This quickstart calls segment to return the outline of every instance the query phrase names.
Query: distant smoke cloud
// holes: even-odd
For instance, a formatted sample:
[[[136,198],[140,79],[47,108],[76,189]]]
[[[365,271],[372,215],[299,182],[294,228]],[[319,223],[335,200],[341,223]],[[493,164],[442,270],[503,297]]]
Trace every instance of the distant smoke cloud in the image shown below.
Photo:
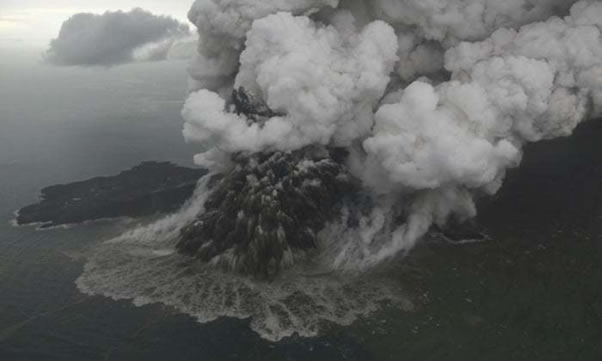
[[[101,15],[85,13],[76,14],[63,23],[58,38],[52,41],[46,55],[46,60],[49,64],[64,66],[108,66],[122,64],[134,61],[151,61],[167,59],[172,52],[172,48],[176,43],[179,49],[174,53],[184,56],[192,52],[182,50],[183,44],[187,43],[189,47],[194,47],[194,41],[184,41],[191,36],[188,26],[170,17],[154,15],[142,9],[138,8],[128,12],[106,12]]]

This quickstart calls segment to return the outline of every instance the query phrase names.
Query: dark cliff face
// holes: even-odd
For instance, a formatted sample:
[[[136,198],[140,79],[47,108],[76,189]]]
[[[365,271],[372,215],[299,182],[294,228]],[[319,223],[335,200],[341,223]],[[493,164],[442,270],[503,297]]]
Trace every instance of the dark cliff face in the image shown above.
[[[316,235],[328,221],[339,215],[341,200],[354,189],[353,181],[342,165],[334,161],[331,152],[309,148],[289,153],[279,152],[233,156],[234,168],[214,181],[212,193],[205,205],[205,212],[200,215],[197,220],[182,230],[178,248],[183,253],[194,256],[205,262],[216,262],[236,271],[268,278],[292,263],[295,251],[313,249],[316,245]]]
[[[41,201],[36,204],[25,207],[18,212],[17,223],[21,225],[36,223],[41,223],[43,227],[80,223],[86,221],[107,218],[126,217],[137,217],[176,211],[193,193],[198,179],[207,173],[205,170],[180,167],[166,162],[145,162],[133,168],[111,177],[99,177],[79,182],[48,187],[42,190]]]

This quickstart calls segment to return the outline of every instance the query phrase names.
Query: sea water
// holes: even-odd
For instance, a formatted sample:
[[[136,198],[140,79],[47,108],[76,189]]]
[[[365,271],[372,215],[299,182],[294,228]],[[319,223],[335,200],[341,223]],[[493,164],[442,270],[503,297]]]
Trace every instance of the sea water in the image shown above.
[[[141,64],[109,69],[52,69],[31,60],[0,66],[0,219],[0,299],[0,360],[355,360],[468,360],[598,359],[602,353],[599,340],[602,335],[602,173],[601,122],[588,124],[575,138],[537,145],[527,154],[525,168],[513,174],[498,198],[484,202],[481,222],[491,230],[492,240],[481,244],[451,245],[443,243],[425,243],[407,257],[398,259],[369,277],[313,274],[304,269],[273,283],[262,283],[208,269],[172,252],[171,237],[151,237],[155,220],[114,220],[43,231],[11,225],[15,210],[35,201],[41,187],[115,173],[147,160],[166,160],[189,166],[195,149],[182,142],[179,112],[186,90],[185,63]]]

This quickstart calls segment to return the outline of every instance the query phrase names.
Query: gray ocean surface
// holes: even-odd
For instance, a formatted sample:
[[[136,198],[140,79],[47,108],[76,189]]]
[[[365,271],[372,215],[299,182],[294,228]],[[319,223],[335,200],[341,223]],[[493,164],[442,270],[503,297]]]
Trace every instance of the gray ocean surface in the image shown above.
[[[136,307],[130,302],[82,295],[73,283],[81,275],[88,250],[136,225],[136,221],[103,221],[67,228],[38,231],[30,227],[12,227],[13,211],[35,201],[42,187],[116,173],[146,160],[169,161],[189,166],[196,147],[183,142],[179,112],[186,92],[185,62],[142,64],[109,69],[56,69],[25,61],[18,64],[0,64],[0,361],[185,360],[505,360],[602,360],[602,153],[602,121],[596,120],[584,125],[575,137],[529,147],[523,169],[510,174],[508,184],[495,199],[483,201],[480,219],[492,237],[490,242],[458,246],[432,242],[421,246],[391,270],[417,306],[412,312],[386,308],[347,327],[331,325],[319,337],[307,338],[293,336],[276,343],[266,341],[250,329],[247,321],[222,318],[204,325],[161,304]]]

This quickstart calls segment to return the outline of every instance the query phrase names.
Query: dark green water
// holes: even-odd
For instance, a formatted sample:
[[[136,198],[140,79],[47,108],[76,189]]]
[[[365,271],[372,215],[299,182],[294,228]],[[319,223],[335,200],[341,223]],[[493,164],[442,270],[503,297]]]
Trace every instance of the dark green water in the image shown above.
[[[34,200],[40,187],[103,174],[111,174],[145,160],[171,160],[187,165],[193,150],[181,141],[179,111],[184,75],[172,76],[168,69],[149,67],[124,83],[122,73],[47,73],[41,70],[29,82],[13,71],[0,74],[15,86],[0,88],[0,219],[0,293],[0,361],[166,360],[496,360],[602,360],[602,143],[602,121],[593,121],[581,127],[573,138],[538,144],[529,148],[522,170],[511,173],[508,184],[494,200],[483,200],[480,220],[494,239],[486,243],[459,245],[425,243],[386,272],[403,287],[414,304],[415,311],[385,309],[345,327],[327,324],[320,337],[304,338],[294,336],[275,343],[264,340],[251,330],[246,320],[223,319],[203,324],[162,305],[135,307],[129,302],[82,295],[73,283],[81,274],[89,250],[136,224],[120,222],[104,222],[40,232],[30,228],[14,228],[8,223],[14,210]],[[84,82],[97,85],[84,91],[77,86]]]

